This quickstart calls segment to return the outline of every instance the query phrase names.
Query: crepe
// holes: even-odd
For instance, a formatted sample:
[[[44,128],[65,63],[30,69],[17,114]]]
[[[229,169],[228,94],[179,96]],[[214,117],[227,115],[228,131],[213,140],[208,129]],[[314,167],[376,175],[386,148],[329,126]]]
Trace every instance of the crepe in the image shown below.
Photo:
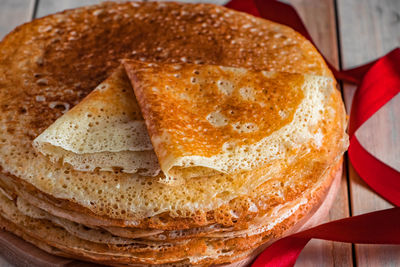
[[[285,232],[302,219],[296,216],[294,210],[299,207],[288,207],[281,209],[277,208],[275,213],[271,214],[267,220],[261,220],[262,224],[260,229],[251,233],[240,231],[232,235],[210,233],[210,238],[203,236],[191,236],[187,239],[181,240],[158,240],[126,239],[113,237],[105,233],[59,219],[33,207],[25,201],[18,197],[13,200],[0,193],[0,225],[42,248],[50,246],[58,249],[56,251],[46,250],[57,255],[66,255],[70,257],[109,264],[130,264],[139,263],[148,264],[175,263],[198,264],[223,263],[235,261],[243,258],[252,253],[257,245],[267,236],[271,242],[274,238],[271,231],[273,225],[277,225]],[[314,207],[318,207],[326,192],[327,188],[318,188],[318,190],[308,192],[307,195],[315,195],[316,203],[312,203]],[[331,183],[341,165],[339,164],[332,168],[322,180]],[[207,245],[207,256],[205,257],[199,252],[203,251]],[[161,248],[164,257],[157,256]]]
[[[17,28],[0,42],[0,179],[4,184],[4,192],[13,199],[0,207],[10,207],[9,212],[2,209],[0,223],[10,231],[51,252],[113,265],[132,264],[214,264],[231,262],[239,259],[262,244],[279,237],[316,206],[331,183],[329,174],[339,162],[347,146],[346,117],[341,97],[333,82],[314,132],[321,131],[321,144],[311,138],[281,159],[277,158],[255,168],[232,173],[219,171],[186,179],[184,185],[174,186],[159,182],[160,177],[126,172],[117,167],[113,171],[97,168],[83,171],[61,160],[53,160],[35,149],[33,141],[71,108],[77,105],[120,67],[122,59],[161,63],[188,63],[243,68],[253,71],[283,72],[322,76],[324,81],[333,77],[322,58],[309,41],[288,27],[215,5],[143,2],[123,3],[108,2],[98,5],[69,10],[32,21]],[[92,229],[102,229],[118,237],[150,240],[165,245],[166,253],[160,253],[156,246],[152,247],[107,245],[94,242],[94,231],[88,237],[81,233],[86,228],[69,228],[69,222],[58,225],[46,219],[37,219],[21,214],[13,201],[22,197],[35,207],[47,212],[54,221],[61,219],[81,224]],[[277,224],[270,222],[258,229],[258,219],[271,214],[276,215]],[[189,242],[182,245],[162,239],[163,233],[168,233],[168,238]],[[288,212],[278,212],[280,207],[291,207]],[[88,241],[73,235],[69,232],[92,239]],[[244,233],[255,230],[256,235],[248,236]],[[174,233],[183,233],[181,237],[174,239]],[[218,227],[216,231],[208,229]]]
[[[279,72],[255,71],[244,68],[237,68],[211,65],[148,63],[130,60],[125,60],[124,65],[130,78],[144,117],[148,130],[162,169],[168,181],[175,181],[187,177],[209,176],[216,173],[230,174],[242,171],[250,171],[265,165],[274,160],[285,158],[302,145],[312,140],[316,146],[320,146],[323,135],[318,126],[329,97],[334,89],[333,79],[308,75]]]
[[[59,161],[72,165],[73,169],[81,171],[93,171],[97,168],[102,171],[113,171],[117,169],[127,173],[133,173],[138,172],[143,175],[154,176],[158,174],[160,169],[149,138],[134,94],[124,70],[121,66],[112,75],[99,85],[85,98],[77,105],[63,115],[33,141],[33,145],[41,153],[50,157],[53,162]]]

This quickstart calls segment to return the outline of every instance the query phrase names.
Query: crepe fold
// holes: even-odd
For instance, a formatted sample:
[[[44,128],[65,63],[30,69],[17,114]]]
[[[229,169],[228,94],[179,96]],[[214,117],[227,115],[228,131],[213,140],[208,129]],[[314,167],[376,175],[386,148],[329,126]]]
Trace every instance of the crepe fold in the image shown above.
[[[62,163],[71,165],[75,170],[84,171],[93,171],[97,168],[101,171],[111,171],[120,170],[127,173],[138,173],[142,175],[153,176],[157,175],[160,171],[156,156],[153,151],[133,90],[122,66],[114,71],[112,75],[99,85],[82,101],[58,119],[34,140],[33,144],[38,151],[50,157],[53,162],[61,161]]]
[[[334,87],[333,80],[329,78],[310,75],[279,72],[257,71],[247,69],[212,65],[152,63],[129,60],[125,60],[123,63],[130,79],[146,123],[149,134],[167,183],[179,182],[186,178],[210,176],[220,173],[230,174],[257,169],[275,160],[284,158],[304,144],[312,141],[319,147],[323,136],[318,127],[324,108]]]
[[[257,71],[241,68],[201,64],[183,64],[149,63],[125,59],[124,65],[117,68],[112,75],[99,85],[81,102],[58,119],[34,140],[33,144],[38,151],[49,157],[53,162],[60,161],[80,171],[113,171],[117,169],[127,173],[138,173],[142,176],[158,176],[161,167],[160,181],[169,184],[181,184],[187,179],[198,177],[208,177],[220,174],[232,175],[239,172],[253,171],[274,161],[284,158],[306,143],[312,141],[316,146],[320,146],[323,135],[317,126],[333,88],[333,79],[318,76],[280,72]],[[133,85],[126,76],[125,68]]]

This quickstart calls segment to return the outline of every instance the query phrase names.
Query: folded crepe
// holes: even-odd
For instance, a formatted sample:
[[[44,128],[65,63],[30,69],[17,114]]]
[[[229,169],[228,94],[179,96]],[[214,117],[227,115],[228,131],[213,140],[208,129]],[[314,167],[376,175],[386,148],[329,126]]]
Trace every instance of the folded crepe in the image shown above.
[[[85,98],[78,104],[58,119],[34,140],[33,144],[38,151],[50,157],[51,161],[60,161],[71,165],[74,169],[82,171],[93,171],[97,169],[104,171],[111,171],[120,170],[127,173],[138,173],[142,175],[153,176],[157,175],[160,171],[156,156],[154,152],[132,88],[124,70],[122,66],[115,70],[113,74],[98,86]]]
[[[334,87],[332,79],[318,76],[277,72],[254,71],[243,68],[238,68],[208,65],[152,63],[130,60],[125,60],[123,64],[131,81],[145,121],[156,154],[162,170],[166,176],[165,182],[175,182],[183,179],[224,173],[229,174],[253,170],[262,166],[273,160],[285,158],[303,144],[312,141],[316,146],[320,146],[323,135],[317,124],[321,119],[326,102]]]
[[[277,159],[281,159],[290,154],[303,144],[312,140],[319,145],[323,136],[316,124],[320,119],[327,98],[333,89],[332,79],[317,76],[279,72],[251,71],[247,69],[208,65],[153,63],[125,60],[124,65],[133,85],[133,89],[124,70],[121,66],[82,101],[76,106],[61,117],[33,141],[37,151],[49,156],[52,160],[70,164],[74,169],[82,171],[114,171],[118,169],[127,173],[138,173],[144,176],[155,176],[159,174],[160,166],[164,174],[160,175],[161,182],[172,184],[181,183],[184,179],[253,170]]]

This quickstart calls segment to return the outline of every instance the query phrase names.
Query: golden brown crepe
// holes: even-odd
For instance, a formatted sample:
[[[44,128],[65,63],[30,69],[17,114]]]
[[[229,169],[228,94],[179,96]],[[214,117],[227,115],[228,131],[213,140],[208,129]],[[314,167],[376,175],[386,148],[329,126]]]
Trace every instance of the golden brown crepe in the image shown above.
[[[340,160],[347,145],[345,114],[340,94],[337,90],[332,89],[326,99],[321,121],[316,127],[321,129],[321,144],[310,139],[284,158],[274,160],[250,171],[208,173],[204,176],[191,178],[180,187],[159,183],[159,177],[124,172],[117,169],[112,172],[108,170],[79,171],[69,164],[53,160],[34,149],[33,140],[81,101],[118,69],[123,59],[163,63],[189,63],[244,68],[254,71],[284,72],[323,76],[322,80],[333,78],[322,58],[309,41],[288,27],[215,5],[166,3],[109,3],[70,10],[32,21],[17,28],[0,43],[0,190],[6,197],[1,199],[0,225],[50,253],[114,265],[133,264],[177,264],[206,265],[232,262],[244,257],[258,246],[280,237],[298,221],[314,210],[322,200],[335,175],[339,172]],[[130,245],[95,243],[99,228],[116,236],[112,242],[132,237],[135,241]],[[23,206],[18,207],[18,197],[27,201],[33,206],[47,212],[48,219],[35,218],[35,214],[21,211]],[[81,224],[72,228],[71,223]],[[89,228],[87,235],[82,231]],[[177,233],[184,233],[175,239]]]
[[[306,143],[313,141],[315,146],[321,146],[323,137],[320,125],[328,100],[334,88],[333,79],[308,75],[279,72],[255,71],[244,68],[237,68],[211,65],[151,63],[129,60],[125,60],[124,65],[131,80],[137,98],[144,116],[148,130],[162,169],[168,180],[180,180],[185,177],[198,177],[221,173],[230,174],[257,169],[277,159],[287,158],[291,153]]]

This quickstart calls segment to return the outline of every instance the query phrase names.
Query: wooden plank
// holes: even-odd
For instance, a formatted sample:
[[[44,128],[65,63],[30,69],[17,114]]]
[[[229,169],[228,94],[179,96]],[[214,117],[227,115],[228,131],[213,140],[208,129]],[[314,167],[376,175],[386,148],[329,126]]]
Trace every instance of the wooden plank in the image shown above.
[[[361,144],[368,152],[372,154],[380,160],[396,170],[400,172],[400,120],[399,116],[400,112],[400,93],[394,97],[384,106],[380,109],[358,129],[356,133],[357,138]],[[381,142],[382,138],[387,142]],[[386,126],[390,124],[390,128]],[[374,128],[374,131],[369,130]]]
[[[338,61],[339,63],[336,31],[335,10],[335,5],[334,0],[322,0],[318,1],[312,0],[290,0],[291,4],[295,7],[305,24],[317,46],[323,54],[334,66],[338,66]],[[302,252],[295,266],[352,266],[352,249],[350,244],[341,243],[318,240],[312,240]],[[341,187],[338,193],[337,197],[326,221],[334,220],[350,216],[349,215],[348,188],[347,185],[346,166],[341,183]]]
[[[46,15],[54,13],[68,9],[74,8],[82,6],[97,4],[104,1],[100,0],[56,0],[58,1],[50,0],[40,0],[38,5],[36,17],[42,17]]]
[[[5,35],[11,31],[17,26],[27,21],[31,20],[35,4],[35,0],[1,0],[0,17],[0,39],[2,39]]]
[[[5,259],[5,257],[4,259],[2,255],[0,255],[0,266],[3,267],[13,267],[13,265],[9,263],[10,262]]]
[[[0,19],[0,40],[7,34],[11,31],[17,26],[25,22],[30,21],[33,15],[35,4],[34,0],[1,0]],[[0,256],[0,266],[5,267],[9,267],[13,266],[1,255]],[[2,255],[4,251],[1,251]]]
[[[339,23],[343,68],[349,68],[367,62],[385,54],[400,44],[400,1],[394,0],[337,0],[338,8]],[[391,207],[391,205],[371,191],[368,187],[359,177],[351,166],[349,171],[352,212],[355,215]],[[400,247],[396,246],[368,245],[355,245],[356,263],[361,266],[398,266],[400,263]],[[369,122],[362,130],[377,136],[377,138],[368,142],[374,147],[375,153],[381,154],[385,154],[393,159],[395,155],[391,155],[391,150],[386,148],[397,142],[395,134],[392,134],[394,130],[394,126],[389,119],[383,121],[378,119]],[[345,85],[344,89],[346,105],[349,111],[355,87],[350,85]],[[389,106],[383,113],[390,114],[395,118],[399,118],[400,114],[394,108]]]
[[[74,263],[78,262],[72,259],[68,259],[55,256],[49,254],[39,248],[12,234],[8,232],[0,231],[0,249],[3,259],[9,261],[9,266],[15,265],[16,266],[29,266],[52,267],[62,267],[74,264]]]

